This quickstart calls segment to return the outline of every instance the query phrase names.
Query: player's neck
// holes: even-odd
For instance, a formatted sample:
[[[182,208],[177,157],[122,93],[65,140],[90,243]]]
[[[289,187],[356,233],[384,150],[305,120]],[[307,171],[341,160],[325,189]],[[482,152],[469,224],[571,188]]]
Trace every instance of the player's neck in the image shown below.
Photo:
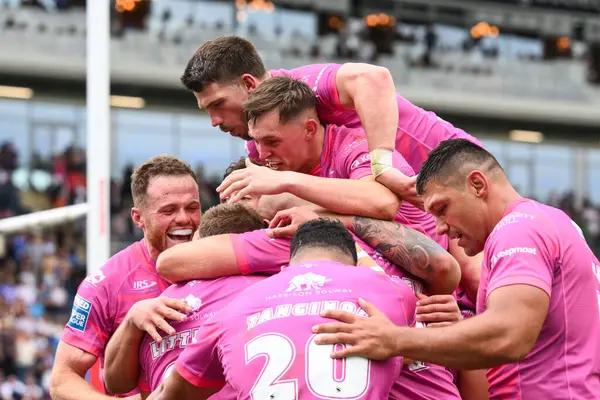
[[[157,260],[157,259],[160,254],[160,251],[151,245],[146,237],[144,237],[144,245],[146,249],[148,252],[150,258],[155,265]]]
[[[515,202],[521,198],[519,194],[512,186],[507,180],[504,184],[500,185],[497,189],[498,193],[490,198],[498,199],[491,209],[493,210],[492,217],[492,229],[497,225],[504,216],[508,208]]]
[[[343,264],[348,265],[352,265],[352,260],[346,254],[335,252],[325,249],[312,249],[309,251],[305,251],[297,253],[290,261],[290,265],[300,264],[306,262],[323,261],[334,262]]]
[[[323,125],[319,124],[317,128],[317,132],[313,141],[312,142],[312,146],[310,150],[309,157],[307,157],[307,160],[303,167],[299,172],[309,174],[313,171],[320,165],[321,161],[321,156],[324,149],[325,137],[325,128]]]

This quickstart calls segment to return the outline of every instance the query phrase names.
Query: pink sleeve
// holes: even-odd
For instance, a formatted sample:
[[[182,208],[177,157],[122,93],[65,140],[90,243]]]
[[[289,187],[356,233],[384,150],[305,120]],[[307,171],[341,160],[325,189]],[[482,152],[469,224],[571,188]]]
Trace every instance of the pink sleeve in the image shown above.
[[[487,291],[487,297],[494,290],[500,287],[518,284],[530,285],[542,289],[550,296],[552,287],[555,263],[553,259],[551,249],[556,245],[552,244],[544,225],[540,225],[539,216],[535,219],[519,218],[514,222],[500,227],[488,240],[485,251],[485,259],[489,267]]]
[[[325,115],[330,111],[336,111],[345,110],[340,103],[336,79],[337,73],[342,64],[330,64],[313,64],[304,66],[290,70],[278,70],[270,71],[273,76],[285,75],[303,82],[310,86],[317,98],[317,107],[321,115],[324,107]]]
[[[337,134],[345,135],[344,148],[337,153],[339,158],[335,160],[336,164],[335,166],[338,177],[348,179],[360,179],[366,176],[372,175],[371,166],[371,162],[366,135],[362,129],[353,129],[346,132],[341,132]],[[395,150],[393,153],[393,166],[407,176],[415,176],[414,172],[402,155]]]
[[[265,229],[239,234],[232,234],[231,238],[238,265],[242,274],[246,275],[256,273],[260,273],[275,274],[280,272],[282,266],[288,265],[290,256],[290,239],[284,238],[270,238]]]
[[[246,152],[251,161],[256,164],[260,164],[260,158],[259,153],[257,149],[256,144],[253,140],[249,140],[245,142],[245,146]]]
[[[176,361],[175,368],[180,375],[191,384],[198,387],[207,388],[219,388],[225,386],[225,379],[222,365],[218,355],[218,342],[221,335],[221,324],[217,317],[213,317],[206,322],[198,331],[191,344],[187,345]]]
[[[110,322],[109,296],[106,289],[105,281],[94,285],[84,280],[79,288],[73,304],[71,316],[63,332],[61,339],[68,344],[99,357],[101,356],[112,332],[112,326]]]

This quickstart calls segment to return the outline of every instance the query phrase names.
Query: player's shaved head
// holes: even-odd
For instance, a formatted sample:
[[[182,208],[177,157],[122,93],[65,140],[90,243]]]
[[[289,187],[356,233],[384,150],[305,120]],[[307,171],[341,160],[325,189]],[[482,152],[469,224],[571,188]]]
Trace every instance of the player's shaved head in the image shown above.
[[[266,228],[267,226],[263,219],[255,210],[240,203],[225,203],[210,208],[203,216],[201,223],[198,230],[198,234],[199,238],[223,234],[231,234],[249,232],[254,230]]]
[[[416,184],[417,192],[421,195],[425,192],[428,184],[434,181],[443,186],[452,186],[458,189],[470,172],[477,170],[493,175],[497,173],[504,173],[503,169],[493,155],[483,148],[465,139],[453,139],[443,141],[433,150],[429,154],[427,159],[421,168],[418,175]]]
[[[292,240],[290,248],[290,263],[293,263],[295,258],[314,250],[318,251],[321,255],[328,252],[332,257],[331,261],[338,261],[342,258],[353,265],[357,264],[357,254],[355,242],[352,236],[341,222],[324,218],[320,218],[303,223],[300,225]]]

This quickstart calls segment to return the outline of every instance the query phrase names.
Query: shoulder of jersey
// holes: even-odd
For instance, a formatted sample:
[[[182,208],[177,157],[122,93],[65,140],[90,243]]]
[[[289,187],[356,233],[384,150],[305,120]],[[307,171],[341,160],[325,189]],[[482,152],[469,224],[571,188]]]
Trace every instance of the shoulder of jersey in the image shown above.
[[[108,285],[110,281],[118,280],[119,284],[129,273],[131,271],[141,266],[140,262],[134,255],[131,249],[131,245],[125,249],[115,254],[103,265],[96,271],[91,273],[84,279],[83,284],[87,284],[96,287]]]

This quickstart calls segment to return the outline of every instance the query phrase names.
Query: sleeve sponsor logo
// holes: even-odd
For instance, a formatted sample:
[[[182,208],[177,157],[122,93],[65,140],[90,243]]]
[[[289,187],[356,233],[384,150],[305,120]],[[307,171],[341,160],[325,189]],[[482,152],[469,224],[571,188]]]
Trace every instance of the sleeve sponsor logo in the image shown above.
[[[70,319],[67,325],[68,326],[78,331],[83,332],[85,331],[86,327],[92,307],[92,303],[79,295],[76,295],[73,305]]]
[[[538,250],[536,248],[522,247],[516,247],[498,252],[496,255],[492,256],[490,264],[492,269],[496,263],[501,259],[505,257],[520,253],[521,254],[528,254],[537,255]]]
[[[85,282],[86,282],[94,286],[97,286],[97,284],[106,279],[106,276],[104,275],[102,270],[98,270],[98,271],[92,274],[91,274],[85,278]]]
[[[355,169],[361,165],[365,163],[369,162],[369,166],[370,164],[371,157],[370,154],[365,154],[355,160],[351,165],[350,170],[351,168],[351,171]]]

